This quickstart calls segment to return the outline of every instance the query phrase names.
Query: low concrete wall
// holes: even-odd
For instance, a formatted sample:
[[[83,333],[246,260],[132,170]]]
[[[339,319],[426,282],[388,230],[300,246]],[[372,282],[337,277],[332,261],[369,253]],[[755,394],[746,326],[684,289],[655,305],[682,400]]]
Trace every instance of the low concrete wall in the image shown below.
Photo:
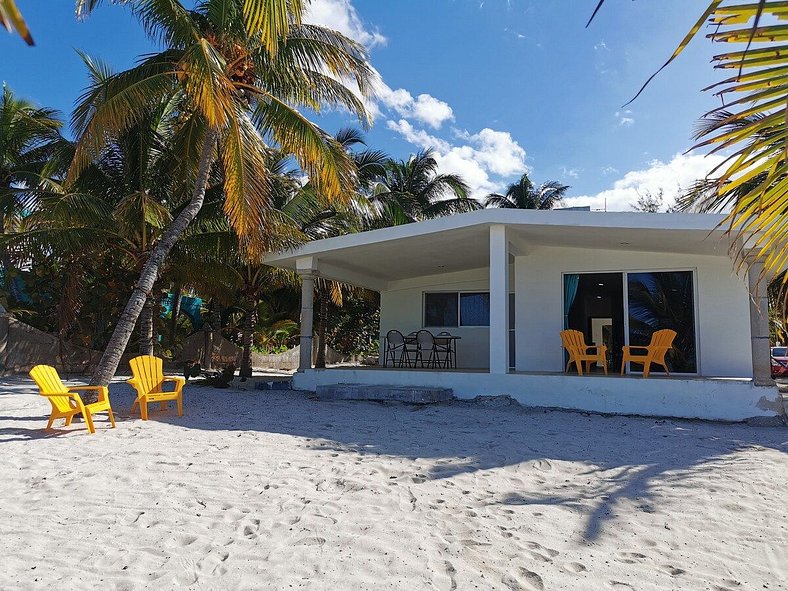
[[[456,397],[468,399],[481,395],[486,396],[509,395],[523,405],[537,407],[549,407],[604,413],[735,421],[740,421],[755,417],[774,417],[784,414],[782,399],[776,387],[756,386],[748,379],[705,378],[701,379],[620,377],[578,376],[559,374],[506,374],[496,375],[480,372],[444,372],[371,369],[338,369],[316,370],[295,373],[293,380],[294,388],[315,392],[317,386],[338,383],[355,384],[434,387],[452,389]]]
[[[252,352],[252,363],[254,367],[282,370],[298,370],[300,354],[300,345],[281,353],[266,355]],[[326,363],[331,365],[346,361],[347,357],[329,347],[328,346],[326,354]],[[317,352],[316,345],[313,345],[312,362],[315,362]]]
[[[268,355],[252,352],[251,357],[251,363],[254,368],[283,370],[296,370],[299,364],[300,347],[297,346],[282,353]],[[213,339],[212,365],[219,368],[231,364],[240,367],[242,349],[216,332]],[[177,360],[181,363],[187,360],[195,360],[202,361],[205,338],[204,332],[200,331],[193,334],[186,339]],[[331,364],[340,363],[347,360],[347,358],[329,347],[326,356],[326,363]],[[312,361],[316,359],[316,348],[313,348]]]
[[[26,373],[34,366],[38,364],[52,365],[63,373],[87,373],[93,370],[103,353],[61,341],[57,336],[41,331],[14,318],[9,314],[0,314],[0,373],[5,374]]]
[[[228,365],[235,365],[236,369],[240,364],[242,352],[241,348],[217,333],[214,333],[212,341],[212,367],[217,368],[222,368]],[[197,361],[202,363],[203,359],[203,352],[205,344],[205,331],[197,331],[185,339],[182,347],[175,360],[179,363],[187,361]]]

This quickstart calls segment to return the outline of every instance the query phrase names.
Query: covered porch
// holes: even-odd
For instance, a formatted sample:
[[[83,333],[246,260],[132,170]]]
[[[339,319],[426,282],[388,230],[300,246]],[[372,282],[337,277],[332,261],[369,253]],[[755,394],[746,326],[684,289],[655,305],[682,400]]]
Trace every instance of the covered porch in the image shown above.
[[[296,387],[312,390],[319,385],[342,383],[409,385],[451,388],[461,399],[481,395],[509,395],[524,404],[605,412],[738,420],[753,416],[772,416],[783,409],[770,375],[766,288],[757,289],[758,267],[737,276],[727,255],[729,244],[717,227],[719,216],[684,214],[657,215],[566,211],[481,210],[477,212],[314,242],[291,252],[269,257],[267,263],[296,270],[303,280],[301,352],[311,352],[314,281],[319,276],[375,290],[381,294],[381,338],[392,328],[405,334],[420,330],[447,332],[456,337],[457,367],[420,369],[383,367],[383,341],[378,368],[346,367],[318,370],[311,367],[310,355],[304,354],[294,380]],[[565,359],[558,332],[573,322],[588,323],[587,340],[592,341],[594,312],[571,313],[567,305],[566,276],[622,276],[624,306],[635,279],[670,274],[686,278],[692,291],[691,335],[684,340],[691,361],[670,377],[654,374],[646,381],[636,372],[620,378],[611,357],[609,377],[563,374]],[[635,343],[634,315],[626,310],[609,326],[624,336],[616,345]]]

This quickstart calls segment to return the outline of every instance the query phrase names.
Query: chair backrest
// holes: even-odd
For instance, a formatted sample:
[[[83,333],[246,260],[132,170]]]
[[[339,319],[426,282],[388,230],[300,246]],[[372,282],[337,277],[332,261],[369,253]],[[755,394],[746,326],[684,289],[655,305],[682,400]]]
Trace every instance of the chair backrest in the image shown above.
[[[60,393],[67,394],[68,390],[62,382],[57,371],[54,367],[46,365],[37,365],[30,370],[29,374],[39,388],[39,394],[56,394]],[[60,411],[66,411],[71,409],[70,398],[67,396],[57,397],[49,397],[53,405]]]
[[[144,355],[133,358],[129,362],[134,379],[137,381],[141,389],[145,392],[150,392],[159,389],[163,382],[163,359],[153,356]]]
[[[672,347],[674,339],[677,335],[676,331],[669,329],[662,329],[653,333],[650,344],[648,348],[653,358],[664,363],[665,356]]]
[[[426,330],[419,330],[416,335],[416,339],[418,347],[424,349],[432,349],[434,346],[434,342],[435,340],[433,335],[430,331]]]
[[[574,353],[578,348],[582,354],[582,352],[585,345],[584,336],[582,332],[572,329],[568,329],[560,332],[563,345],[570,353]]]
[[[386,341],[389,347],[399,347],[403,345],[405,340],[403,335],[400,331],[396,330],[389,330],[386,336]]]

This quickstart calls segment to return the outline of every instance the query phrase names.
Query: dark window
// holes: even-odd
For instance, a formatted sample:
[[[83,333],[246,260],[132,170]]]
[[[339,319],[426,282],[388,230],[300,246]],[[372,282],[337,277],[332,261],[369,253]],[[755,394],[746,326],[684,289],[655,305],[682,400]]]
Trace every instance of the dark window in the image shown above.
[[[435,292],[424,294],[424,326],[429,327],[454,327],[458,326],[458,294],[455,292]]]
[[[489,326],[490,304],[490,297],[488,292],[480,292],[476,293],[460,293],[460,324],[463,326]]]
[[[695,338],[695,317],[693,275],[691,271],[667,272],[627,273],[629,325],[629,344],[635,346],[649,345],[653,332],[662,329],[671,329],[677,332],[673,348],[666,357],[670,372],[685,373],[697,373]],[[637,364],[632,364],[637,371],[642,368]],[[662,368],[652,366],[652,371],[658,371]]]

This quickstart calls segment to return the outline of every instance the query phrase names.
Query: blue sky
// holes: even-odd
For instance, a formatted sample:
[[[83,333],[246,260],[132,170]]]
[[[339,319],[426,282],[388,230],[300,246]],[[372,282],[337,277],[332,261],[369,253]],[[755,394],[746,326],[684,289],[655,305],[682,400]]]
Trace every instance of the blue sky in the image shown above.
[[[378,98],[370,103],[376,122],[367,135],[368,144],[400,158],[427,145],[436,147],[441,169],[465,175],[477,195],[501,188],[527,170],[535,181],[558,180],[571,186],[569,204],[589,204],[596,208],[627,210],[639,193],[663,189],[667,198],[705,174],[717,160],[681,153],[691,146],[692,127],[702,113],[717,103],[699,90],[719,78],[708,63],[715,48],[699,38],[628,107],[621,107],[670,54],[705,6],[705,0],[662,0],[658,3],[609,0],[588,29],[584,28],[596,0],[398,0],[313,0],[311,19],[341,31],[365,43],[381,79]],[[15,36],[0,35],[0,77],[20,95],[68,114],[85,83],[84,68],[74,50],[80,48],[120,69],[132,64],[136,56],[154,49],[126,9],[106,4],[84,22],[75,21],[72,2],[19,1],[38,45],[29,49]],[[320,122],[330,132],[352,122],[342,112],[321,115]]]

